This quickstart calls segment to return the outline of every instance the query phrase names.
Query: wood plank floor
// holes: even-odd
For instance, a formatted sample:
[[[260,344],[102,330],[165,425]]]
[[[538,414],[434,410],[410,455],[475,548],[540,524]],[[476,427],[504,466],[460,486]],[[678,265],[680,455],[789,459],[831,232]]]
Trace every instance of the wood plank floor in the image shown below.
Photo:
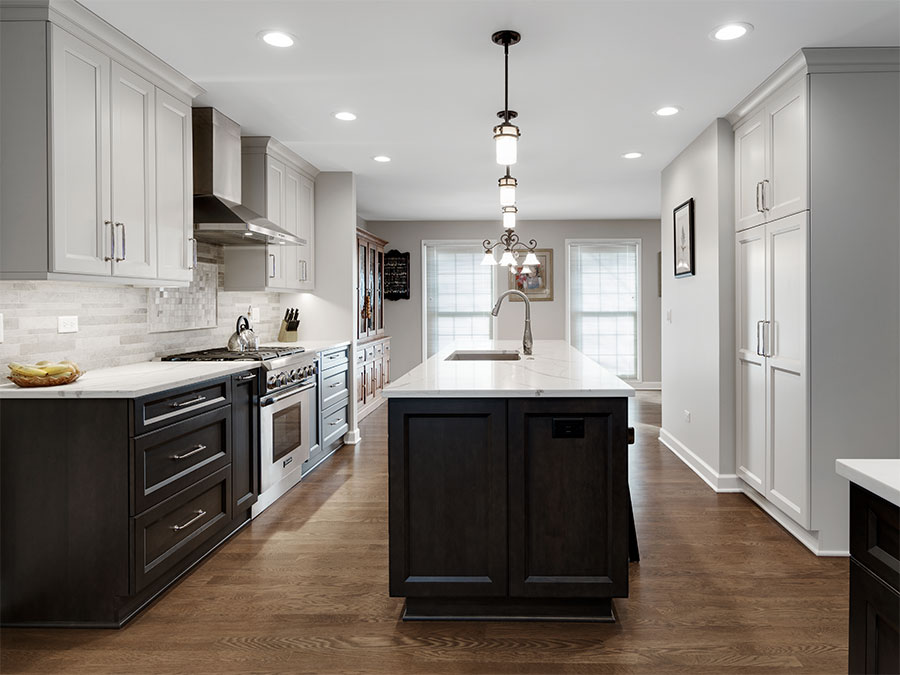
[[[637,444],[630,449],[631,481],[642,560],[631,568],[631,598],[616,601],[618,624],[399,622],[402,600],[388,598],[386,405],[362,422],[363,443],[342,450],[122,630],[6,629],[0,632],[0,669],[4,673],[214,673],[279,672],[314,673],[846,673],[848,560],[815,557],[741,494],[717,495],[657,441],[660,414],[659,393],[645,392],[632,405],[632,423],[637,429]]]

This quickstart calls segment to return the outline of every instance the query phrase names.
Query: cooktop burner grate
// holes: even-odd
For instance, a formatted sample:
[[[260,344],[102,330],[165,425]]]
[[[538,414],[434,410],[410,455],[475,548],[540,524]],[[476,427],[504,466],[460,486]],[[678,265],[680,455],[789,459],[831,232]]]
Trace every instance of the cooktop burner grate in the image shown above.
[[[242,352],[230,351],[223,348],[210,349],[167,356],[162,358],[163,361],[265,361],[291,355],[305,352],[304,347],[266,347],[258,350],[246,350]]]

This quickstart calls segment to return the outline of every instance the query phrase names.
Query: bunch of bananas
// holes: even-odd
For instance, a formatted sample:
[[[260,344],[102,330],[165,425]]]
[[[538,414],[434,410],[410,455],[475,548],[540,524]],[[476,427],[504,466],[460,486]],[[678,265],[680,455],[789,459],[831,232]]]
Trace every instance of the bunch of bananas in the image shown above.
[[[40,361],[34,364],[9,363],[8,367],[12,373],[7,378],[20,386],[49,386],[68,383],[78,378],[83,373],[75,362],[65,360],[57,363],[46,361]]]

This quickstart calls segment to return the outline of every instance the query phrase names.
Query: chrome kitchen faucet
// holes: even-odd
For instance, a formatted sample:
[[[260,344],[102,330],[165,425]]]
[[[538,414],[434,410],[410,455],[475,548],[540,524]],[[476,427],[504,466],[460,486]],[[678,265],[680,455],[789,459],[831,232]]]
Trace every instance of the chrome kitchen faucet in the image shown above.
[[[525,317],[523,341],[523,353],[526,355],[532,355],[533,340],[530,323],[530,300],[526,294],[516,289],[511,289],[501,293],[491,312],[494,317],[498,316],[499,310],[502,302],[504,298],[512,294],[521,296],[525,304]]]

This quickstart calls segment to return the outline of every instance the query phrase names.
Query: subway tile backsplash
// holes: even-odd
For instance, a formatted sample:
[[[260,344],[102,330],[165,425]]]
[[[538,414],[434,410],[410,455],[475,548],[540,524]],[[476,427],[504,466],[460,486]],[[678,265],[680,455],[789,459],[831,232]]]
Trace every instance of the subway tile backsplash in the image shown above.
[[[0,364],[5,378],[5,365],[11,361],[26,362],[69,359],[88,369],[128,364],[185,351],[224,346],[234,329],[237,316],[247,313],[248,306],[260,307],[260,321],[253,326],[262,341],[276,339],[282,313],[278,294],[223,291],[223,255],[221,247],[201,244],[198,255],[201,271],[215,275],[218,289],[214,296],[208,293],[202,298],[185,296],[187,289],[170,289],[170,297],[193,303],[202,316],[195,317],[197,321],[210,322],[209,312],[214,312],[214,327],[185,330],[177,329],[187,325],[196,325],[192,318],[179,315],[166,320],[166,312],[176,312],[186,303],[171,303],[151,328],[167,332],[151,332],[150,311],[157,311],[150,305],[159,290],[102,283],[43,281],[0,281],[0,310],[4,317],[4,342],[0,344]],[[57,316],[78,315],[79,332],[68,334],[57,334]]]

